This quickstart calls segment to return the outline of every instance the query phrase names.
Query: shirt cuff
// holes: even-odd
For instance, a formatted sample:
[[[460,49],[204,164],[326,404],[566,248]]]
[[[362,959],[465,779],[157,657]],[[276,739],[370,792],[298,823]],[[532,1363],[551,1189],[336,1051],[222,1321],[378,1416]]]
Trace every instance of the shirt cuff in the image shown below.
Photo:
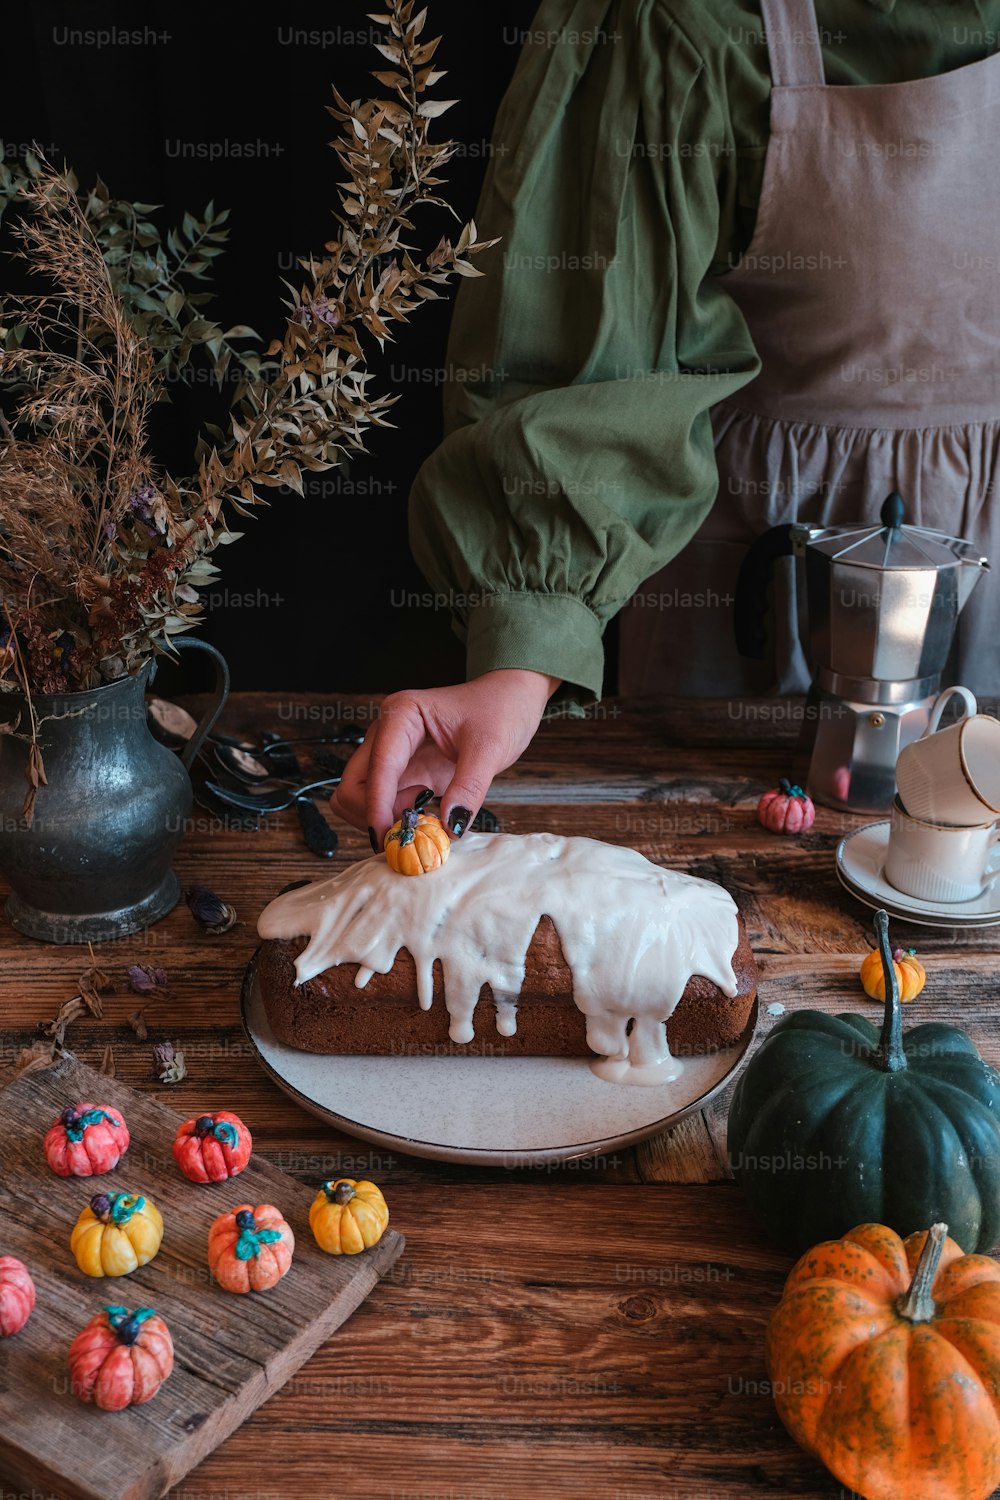
[[[562,685],[549,701],[547,713],[557,706],[564,712],[599,700],[603,686],[604,654],[601,625],[592,611],[578,599],[569,594],[508,592],[483,595],[467,613],[465,631],[468,679],[499,669],[532,670],[561,678]]]

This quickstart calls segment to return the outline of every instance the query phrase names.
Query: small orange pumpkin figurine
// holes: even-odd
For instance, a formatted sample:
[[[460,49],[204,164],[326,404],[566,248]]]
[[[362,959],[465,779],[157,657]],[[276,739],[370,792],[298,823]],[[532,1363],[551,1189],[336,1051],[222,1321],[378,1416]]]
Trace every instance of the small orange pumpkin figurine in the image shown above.
[[[871,1500],[986,1500],[1000,1480],[1000,1434],[998,1384],[1000,1377],[1000,1264],[982,1254],[964,1254],[942,1223],[902,1239],[885,1225],[864,1224],[807,1252],[792,1269],[767,1331],[767,1365],[779,1417],[795,1440],[825,1464],[839,1482]]]
[[[420,793],[415,800],[413,808],[406,809],[385,836],[384,845],[387,862],[394,871],[407,875],[421,875],[439,868],[449,857],[451,845],[450,837],[437,817],[425,814],[420,810],[434,794],[428,790]]]
[[[115,1411],[150,1401],[173,1369],[173,1343],[167,1326],[152,1308],[140,1308],[130,1314],[124,1306],[109,1306],[89,1321],[72,1342],[69,1352],[72,1391],[81,1401],[94,1403],[102,1410]]]
[[[291,1263],[295,1244],[293,1232],[276,1208],[271,1205],[240,1204],[231,1212],[218,1217],[210,1227],[208,1243],[208,1262],[214,1278],[223,1289],[235,1293],[265,1290],[275,1285],[287,1272]]]
[[[891,952],[901,1001],[907,1002],[915,998],[923,989],[926,981],[926,972],[914,949],[904,950],[898,947]],[[885,1003],[885,972],[879,949],[874,949],[862,962],[860,972],[861,981],[866,995],[873,999]]]

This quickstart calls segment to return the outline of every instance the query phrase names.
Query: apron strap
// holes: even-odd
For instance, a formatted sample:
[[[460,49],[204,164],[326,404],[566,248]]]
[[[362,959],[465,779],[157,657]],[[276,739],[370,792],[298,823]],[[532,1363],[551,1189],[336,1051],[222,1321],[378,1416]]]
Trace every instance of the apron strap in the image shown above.
[[[784,87],[825,85],[825,76],[814,0],[760,0],[768,50],[772,85]]]

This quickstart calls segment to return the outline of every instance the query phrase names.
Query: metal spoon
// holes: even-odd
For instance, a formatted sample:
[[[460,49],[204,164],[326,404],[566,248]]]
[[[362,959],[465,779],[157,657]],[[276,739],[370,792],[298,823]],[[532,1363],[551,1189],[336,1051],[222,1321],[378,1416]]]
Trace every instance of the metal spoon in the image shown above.
[[[282,811],[292,806],[300,796],[317,788],[340,783],[340,776],[323,779],[298,787],[292,787],[290,792],[258,793],[242,793],[229,790],[211,781],[206,781],[205,785],[215,795],[235,806],[248,810],[266,813]]]

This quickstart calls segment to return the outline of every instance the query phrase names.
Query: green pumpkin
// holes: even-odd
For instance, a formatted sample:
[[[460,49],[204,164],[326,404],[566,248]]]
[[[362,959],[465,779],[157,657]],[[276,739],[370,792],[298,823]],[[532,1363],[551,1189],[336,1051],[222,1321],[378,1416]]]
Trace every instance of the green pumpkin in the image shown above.
[[[887,912],[879,910],[874,922],[886,978],[885,1017],[881,1032],[861,1015],[800,1011],[778,1022],[742,1074],[733,1095],[728,1124],[728,1151],[733,1172],[761,1226],[796,1254],[867,1221],[887,1225],[903,1237],[941,1221],[966,1253],[988,1251],[1000,1238],[1000,1073],[981,1059],[968,1035],[944,1024],[922,1024],[903,1033],[898,988],[889,948]]]

